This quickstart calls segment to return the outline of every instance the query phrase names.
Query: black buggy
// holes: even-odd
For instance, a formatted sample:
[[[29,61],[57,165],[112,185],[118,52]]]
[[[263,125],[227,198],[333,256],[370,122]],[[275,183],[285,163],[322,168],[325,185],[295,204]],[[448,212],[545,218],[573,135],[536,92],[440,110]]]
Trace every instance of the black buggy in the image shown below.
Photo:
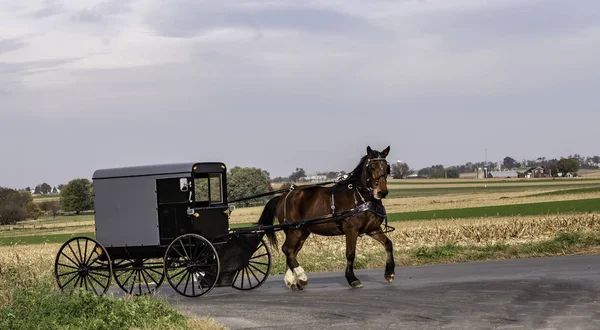
[[[71,238],[62,245],[57,254],[55,262],[55,276],[60,290],[69,292],[76,288],[82,288],[99,295],[107,292],[113,281],[128,294],[140,295],[155,292],[166,279],[171,287],[179,294],[190,297],[198,297],[206,294],[216,287],[230,286],[240,290],[250,290],[261,286],[268,277],[271,268],[272,256],[264,238],[265,230],[279,231],[288,228],[298,228],[307,223],[336,221],[367,211],[373,212],[371,203],[367,202],[347,211],[330,214],[320,217],[272,225],[258,225],[254,227],[229,228],[229,217],[234,208],[232,203],[303,188],[294,186],[290,188],[231,201],[227,200],[227,167],[221,162],[201,162],[129,167],[97,170],[93,175],[94,208],[95,212],[95,238],[80,236]],[[315,184],[323,186],[337,181]]]
[[[173,289],[184,296],[195,297],[206,294],[215,286],[231,286],[237,289],[246,290],[257,288],[267,279],[271,265],[271,255],[261,232],[231,232],[229,225],[229,214],[234,209],[227,204],[226,167],[223,163],[184,163],[174,164],[131,167],[99,170],[94,173],[93,182],[96,238],[77,236],[65,242],[58,252],[55,262],[55,275],[60,290],[67,291],[80,287],[98,294],[104,294],[111,285],[111,279],[127,293],[139,295],[155,291],[166,280]]]

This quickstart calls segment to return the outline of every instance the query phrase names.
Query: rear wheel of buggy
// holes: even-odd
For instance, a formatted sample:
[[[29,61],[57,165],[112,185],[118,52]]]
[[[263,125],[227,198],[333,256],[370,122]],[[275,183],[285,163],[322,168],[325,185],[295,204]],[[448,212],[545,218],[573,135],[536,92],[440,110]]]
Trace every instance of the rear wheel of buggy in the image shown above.
[[[165,254],[164,272],[169,283],[174,290],[183,296],[192,297],[198,297],[206,294],[213,289],[219,276],[220,268],[220,263],[217,252],[213,245],[208,240],[201,236],[196,234],[185,234],[172,241]]]
[[[100,295],[106,293],[110,285],[112,269],[112,262],[104,246],[94,239],[87,237],[74,237],[65,242],[60,248],[56,257],[54,270],[57,283],[61,291],[66,292],[71,292],[75,289],[83,288],[87,291]]]
[[[251,290],[257,288],[263,284],[266,280],[268,278],[271,266],[271,253],[264,239],[261,239],[260,243],[248,261],[247,265],[236,273],[231,287],[241,290]]]
[[[120,288],[128,294],[138,296],[153,293],[160,287],[163,282],[165,277],[164,270],[164,264],[162,258],[153,258],[149,259],[124,259],[114,262],[113,267],[113,273],[115,281]]]

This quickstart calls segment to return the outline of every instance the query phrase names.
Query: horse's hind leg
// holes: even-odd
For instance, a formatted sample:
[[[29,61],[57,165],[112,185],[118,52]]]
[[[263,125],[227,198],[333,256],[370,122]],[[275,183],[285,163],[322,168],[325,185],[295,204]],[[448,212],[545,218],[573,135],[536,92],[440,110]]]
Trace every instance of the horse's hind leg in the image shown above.
[[[391,283],[395,276],[394,272],[395,266],[393,255],[393,245],[390,239],[385,234],[380,227],[375,233],[376,234],[371,235],[374,239],[381,243],[384,247],[387,255],[385,273],[384,275],[386,280]]]
[[[287,270],[284,279],[286,286],[290,288],[294,291],[303,289],[307,284],[307,277],[303,269],[299,264],[296,258],[298,253],[309,233],[299,230],[290,230],[286,232],[286,240],[282,247],[282,251],[286,256],[286,260]]]

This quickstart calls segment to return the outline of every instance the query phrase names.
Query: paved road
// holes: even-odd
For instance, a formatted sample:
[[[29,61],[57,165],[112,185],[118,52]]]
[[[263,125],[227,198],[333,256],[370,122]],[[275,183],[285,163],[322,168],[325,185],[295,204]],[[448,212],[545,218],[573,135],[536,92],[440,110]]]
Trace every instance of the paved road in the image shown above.
[[[309,273],[309,286],[303,291],[292,292],[285,287],[281,276],[271,276],[262,287],[243,293],[232,288],[216,288],[207,295],[199,298],[186,298],[171,292],[167,283],[161,291],[180,310],[211,317],[233,329],[487,329],[600,329],[600,256],[573,256],[569,257],[541,258],[414,267],[397,267],[395,281],[391,284],[384,281],[382,269],[356,272],[366,287],[359,289],[349,289],[342,273]]]

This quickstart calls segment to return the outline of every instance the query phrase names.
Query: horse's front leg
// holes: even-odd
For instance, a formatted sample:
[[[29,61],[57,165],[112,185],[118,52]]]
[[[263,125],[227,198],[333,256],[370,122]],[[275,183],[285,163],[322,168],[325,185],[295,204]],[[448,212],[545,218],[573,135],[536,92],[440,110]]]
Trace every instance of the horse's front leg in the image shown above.
[[[355,230],[351,230],[346,233],[346,252],[347,264],[345,272],[346,279],[350,285],[355,288],[362,288],[363,286],[360,280],[355,276],[354,271],[354,265],[356,246],[358,236],[358,232]]]
[[[395,271],[395,264],[393,254],[393,246],[392,242],[385,234],[381,228],[375,231],[375,234],[371,235],[374,239],[381,243],[385,247],[386,255],[387,255],[385,273],[384,275],[386,280],[391,283],[395,276],[394,269]]]

